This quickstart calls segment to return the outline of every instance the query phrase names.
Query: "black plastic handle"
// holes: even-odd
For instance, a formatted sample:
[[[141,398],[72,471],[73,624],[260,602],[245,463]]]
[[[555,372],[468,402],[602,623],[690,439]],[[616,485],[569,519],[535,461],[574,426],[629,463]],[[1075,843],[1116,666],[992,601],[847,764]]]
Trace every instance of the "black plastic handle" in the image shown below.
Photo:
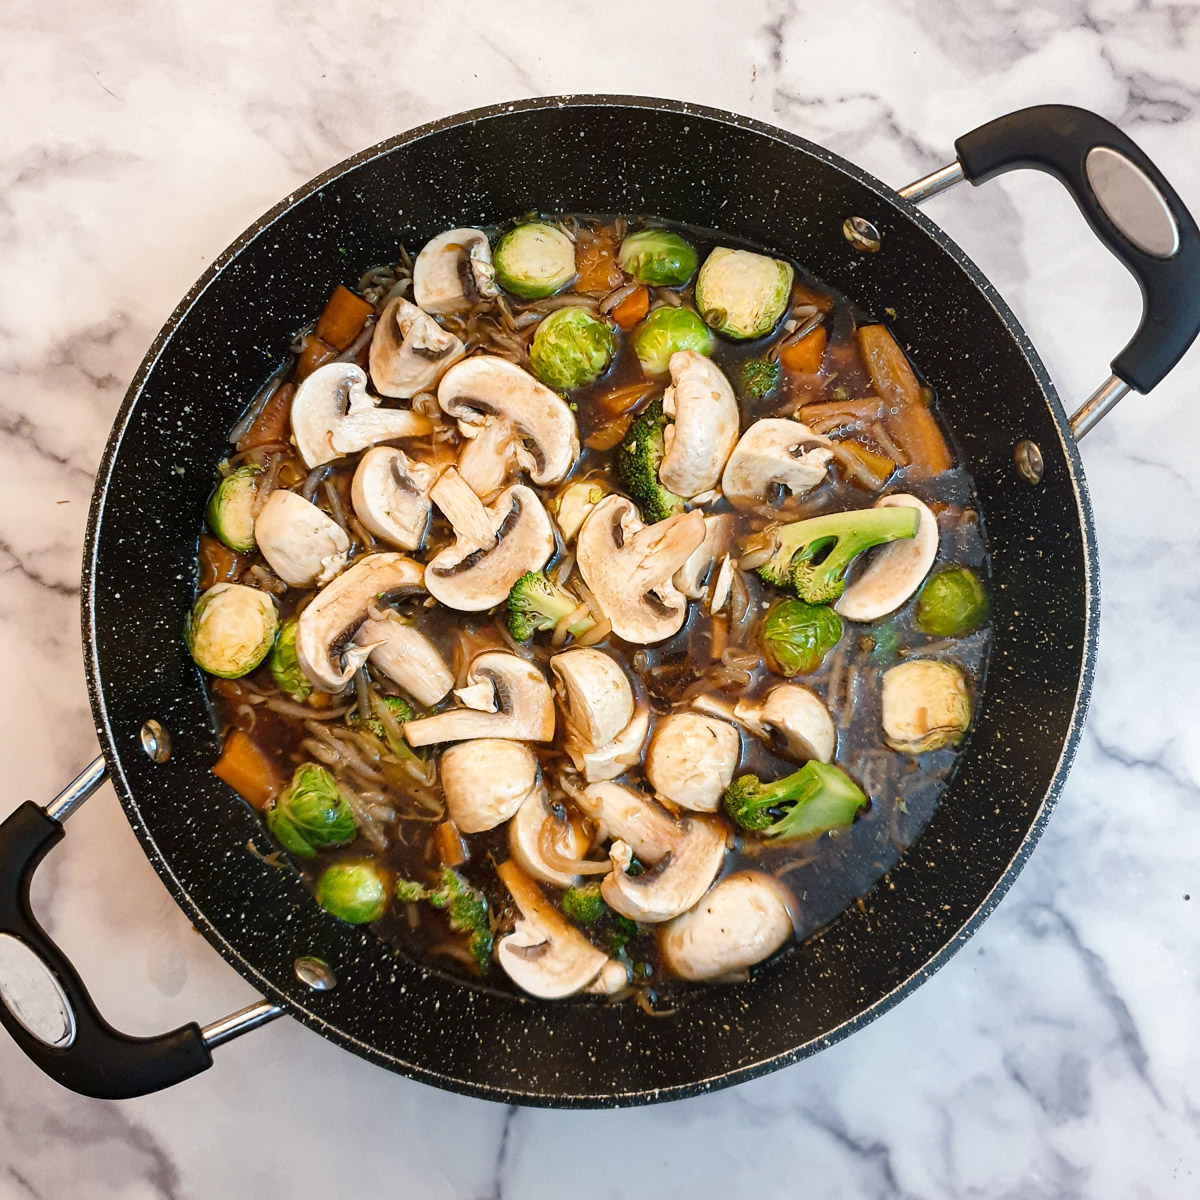
[[[1200,333],[1200,230],[1178,195],[1143,151],[1113,124],[1094,113],[1073,106],[1045,105],[1023,109],[981,126],[956,141],[955,148],[966,179],[975,185],[1011,169],[1030,168],[1051,173],[1067,187],[1094,232],[1140,282],[1144,304],[1142,320],[1133,338],[1112,363],[1112,372],[1138,392],[1147,393],[1165,377]],[[1123,230],[1101,203],[1088,172],[1089,154],[1104,147],[1127,160],[1152,184],[1175,223],[1179,246],[1172,252],[1150,253],[1132,240],[1128,224]],[[1156,199],[1146,190],[1147,201],[1153,205]]]
[[[75,969],[37,923],[29,903],[30,886],[35,870],[48,851],[63,837],[63,826],[32,803],[25,803],[0,824],[0,933],[13,935],[33,951],[54,974],[73,1011],[76,1037],[64,1048],[50,1046],[31,1034],[0,998],[0,1021],[28,1057],[47,1074],[74,1092],[101,1099],[120,1099],[153,1093],[196,1075],[212,1065],[212,1056],[195,1022],[155,1038],[133,1038],[117,1031],[100,1016]]]

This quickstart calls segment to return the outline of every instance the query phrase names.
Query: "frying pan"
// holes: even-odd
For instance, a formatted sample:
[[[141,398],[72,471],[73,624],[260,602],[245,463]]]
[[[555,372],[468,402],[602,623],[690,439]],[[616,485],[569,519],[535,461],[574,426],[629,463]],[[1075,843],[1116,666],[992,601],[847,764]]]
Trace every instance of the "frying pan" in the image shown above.
[[[129,1097],[172,1085],[211,1066],[213,1047],[285,1012],[359,1055],[412,1078],[482,1097],[534,1105],[617,1106],[675,1098],[735,1083],[815,1052],[884,1012],[949,959],[1009,888],[1045,824],[1075,752],[1091,689],[1099,595],[1093,521],[1076,441],[1128,391],[1149,392],[1173,366],[1200,330],[1200,232],[1174,191],[1136,145],[1105,120],[1079,109],[1046,105],[1007,115],[958,139],[954,163],[898,193],[821,147],[744,117],[662,100],[586,96],[547,98],[484,109],[425,126],[356,155],[279,204],[226,251],[190,291],[153,344],[126,396],[104,454],[92,502],[83,575],[83,628],[91,703],[103,755],[45,809],[26,802],[0,826],[0,1020],[33,1062],[71,1090],[98,1097]],[[195,592],[197,529],[228,429],[334,286],[450,227],[493,223],[527,210],[653,213],[734,233],[797,260],[889,323],[933,384],[960,456],[975,477],[991,555],[994,643],[980,716],[949,788],[925,831],[863,902],[741,984],[691,992],[674,1018],[650,1020],[636,1007],[579,1000],[548,1004],[467,984],[407,959],[385,943],[322,912],[294,873],[272,868],[246,850],[264,837],[258,817],[209,772],[221,746],[204,684],[180,637]],[[73,811],[108,775],[150,860],[192,922],[265,999],[221,1021],[142,1039],[123,1036],[101,1018],[76,972],[35,921],[28,902],[30,879]],[[1069,190],[1094,231],[1142,284],[1144,319],[1104,385],[1069,419],[1031,343],[991,284],[915,203],[963,179],[975,185],[1017,166],[1052,172]]]

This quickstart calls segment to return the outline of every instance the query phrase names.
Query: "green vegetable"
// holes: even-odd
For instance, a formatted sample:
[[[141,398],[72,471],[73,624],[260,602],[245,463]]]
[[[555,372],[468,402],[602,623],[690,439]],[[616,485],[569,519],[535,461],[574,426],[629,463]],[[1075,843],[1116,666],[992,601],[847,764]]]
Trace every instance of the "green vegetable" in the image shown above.
[[[794,773],[774,782],[764,784],[755,775],[744,775],[734,781],[726,790],[723,801],[726,812],[741,828],[762,833],[771,838],[783,840],[814,836],[835,829],[849,826],[859,810],[867,804],[867,797],[848,775],[834,765],[811,761]]]
[[[312,686],[300,666],[295,647],[296,632],[298,623],[295,618],[283,623],[268,659],[268,666],[273,679],[280,688],[297,700],[304,700],[312,693]]]
[[[323,872],[318,881],[316,891],[318,903],[330,914],[351,925],[369,924],[381,917],[387,906],[387,892],[383,877],[370,862],[345,862],[332,865]]]
[[[618,253],[618,264],[620,269],[646,285],[674,287],[686,284],[697,268],[698,257],[694,248],[678,234],[664,229],[650,229],[631,234],[623,240]]]
[[[314,858],[318,849],[349,844],[356,837],[357,829],[353,813],[331,775],[321,766],[307,762],[297,768],[290,783],[269,806],[266,817],[267,824],[273,836],[290,852],[304,858]]]
[[[507,625],[512,636],[519,641],[527,641],[538,631],[552,630],[565,617],[580,607],[580,600],[567,590],[555,583],[542,571],[529,571],[520,577],[510,591],[507,602]],[[567,627],[572,636],[578,636],[595,625],[595,620],[586,614]]]
[[[277,612],[271,597],[265,592],[241,584],[218,583],[199,596],[186,624],[184,634],[188,649],[196,664],[210,674],[225,678],[237,678],[246,674],[261,663],[272,647],[278,626]]]
[[[220,482],[209,501],[206,511],[206,518],[211,529],[226,546],[238,552],[247,553],[255,548],[253,505],[257,494],[257,478],[261,473],[261,468],[252,464],[238,468]]]
[[[827,605],[813,605],[797,599],[784,599],[772,605],[762,626],[761,638],[764,654],[771,668],[787,677],[817,671],[826,653],[841,640],[843,628],[839,615]]]
[[[734,339],[752,339],[766,334],[776,325],[788,305],[794,272],[790,263],[747,251],[720,247],[712,251],[701,268],[696,282],[695,299],[698,310],[710,326]]]
[[[626,956],[625,948],[630,939],[638,934],[638,927],[636,922],[620,914],[614,914],[617,929],[610,937],[611,952],[621,958]]]
[[[691,350],[705,356],[711,356],[715,343],[712,332],[691,308],[664,306],[651,311],[637,329],[634,340],[634,348],[644,374],[651,378],[668,376],[670,358],[676,351]]]
[[[576,273],[574,245],[562,231],[547,224],[534,222],[518,226],[501,237],[493,252],[493,263],[497,282],[506,290],[522,298],[537,299],[552,295],[572,280]]]
[[[601,886],[598,881],[582,885],[575,885],[568,887],[561,900],[562,911],[582,924],[590,925],[598,921],[607,912],[607,906],[601,896]]]
[[[807,519],[782,526],[777,532],[775,553],[758,570],[763,579],[780,587],[791,583],[800,598],[812,604],[829,604],[842,594],[846,569],[858,554],[874,545],[915,536],[919,522],[919,510],[896,506],[845,511]]]
[[[414,718],[414,709],[407,701],[399,697],[375,697],[372,702],[376,710],[375,714],[363,719],[356,709],[347,714],[347,723],[365,729],[385,743],[392,752],[400,755],[415,756],[414,751],[402,737],[398,737],[391,733],[378,711],[381,706],[390,715],[394,724],[401,725]]]
[[[445,867],[441,874],[441,885],[435,889],[429,889],[414,881],[401,879],[397,882],[395,892],[397,900],[402,903],[426,901],[436,908],[447,910],[450,927],[457,932],[469,934],[469,949],[481,971],[488,970],[493,941],[488,915],[487,900],[483,893],[475,889],[456,871]]]
[[[684,511],[684,500],[662,486],[657,475],[664,452],[663,432],[667,421],[660,398],[649,405],[631,424],[617,450],[615,460],[618,476],[623,486],[639,507],[646,524],[656,523]]]
[[[937,660],[911,659],[888,669],[884,674],[881,692],[881,715],[884,739],[893,750],[916,755],[958,744],[971,725],[971,701],[964,674],[954,663]]]
[[[615,336],[611,326],[593,316],[585,309],[568,307],[557,310],[544,318],[538,326],[529,352],[530,364],[535,374],[550,387],[563,391],[591,382],[607,370],[615,351]]]
[[[782,369],[778,360],[767,358],[757,358],[744,361],[740,371],[742,390],[751,399],[761,399],[767,396],[777,385],[781,376]]]
[[[920,591],[917,602],[915,623],[922,632],[935,637],[959,637],[972,632],[987,623],[989,607],[987,595],[976,573],[966,566],[954,566],[929,578]]]
[[[565,541],[570,542],[576,537],[583,522],[592,509],[604,498],[606,491],[604,485],[595,479],[572,482],[553,501],[553,511],[560,531]]]

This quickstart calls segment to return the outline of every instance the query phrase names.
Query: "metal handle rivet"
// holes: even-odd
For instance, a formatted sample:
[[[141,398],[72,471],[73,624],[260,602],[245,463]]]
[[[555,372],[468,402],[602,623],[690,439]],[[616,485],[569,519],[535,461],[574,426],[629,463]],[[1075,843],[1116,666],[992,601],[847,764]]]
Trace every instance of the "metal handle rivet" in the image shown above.
[[[314,956],[301,956],[294,960],[293,967],[296,977],[309,988],[318,991],[328,991],[336,987],[337,981],[336,976],[331,967],[321,959]]]
[[[1036,485],[1041,483],[1044,473],[1044,462],[1042,454],[1037,444],[1031,440],[1024,439],[1017,443],[1014,452],[1014,459],[1019,473],[1028,483]]]
[[[151,719],[144,723],[140,731],[139,735],[142,748],[149,758],[156,763],[163,763],[169,759],[171,752],[171,742],[170,735],[157,720]]]
[[[852,216],[845,220],[842,227],[843,233],[848,242],[857,249],[870,253],[877,252],[881,246],[881,235],[876,227],[870,221],[858,216]]]

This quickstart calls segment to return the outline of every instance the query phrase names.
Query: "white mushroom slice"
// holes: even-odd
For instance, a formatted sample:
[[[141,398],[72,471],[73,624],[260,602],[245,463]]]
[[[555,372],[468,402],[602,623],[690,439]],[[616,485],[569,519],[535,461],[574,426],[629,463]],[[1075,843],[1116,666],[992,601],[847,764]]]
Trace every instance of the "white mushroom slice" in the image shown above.
[[[584,771],[587,756],[612,742],[628,724],[634,713],[634,699],[631,685],[622,667],[609,655],[593,648],[575,648],[553,656],[549,662],[555,678],[555,686],[566,729],[565,746],[578,770]]]
[[[613,995],[624,990],[631,983],[632,964],[616,959],[609,959],[595,980],[582,990],[588,994]]]
[[[294,441],[306,466],[310,469],[379,442],[428,434],[432,428],[430,418],[407,409],[379,408],[379,399],[366,392],[367,375],[354,363],[333,362],[318,368],[301,383],[292,401],[291,420]]]
[[[705,538],[705,522],[698,510],[680,514],[650,526],[644,526],[632,501],[614,494],[601,501],[586,518],[577,539],[577,563],[583,578],[618,637],[637,644],[651,644],[672,636],[683,625],[688,602],[670,580]]]
[[[644,707],[637,710],[625,728],[609,743],[583,756],[582,772],[586,781],[590,783],[617,778],[642,761],[641,749],[649,730],[649,709]]]
[[[755,735],[769,741],[788,758],[799,763],[813,759],[826,763],[831,761],[836,748],[836,728],[827,707],[814,692],[798,684],[784,684],[774,688],[760,701],[739,700],[734,709],[734,717]]]
[[[554,537],[550,520],[535,492],[527,486],[517,484],[503,491],[493,504],[486,508],[453,467],[445,471],[429,494],[450,521],[457,535],[454,545],[439,552],[428,563],[425,581],[430,594],[447,606],[462,611],[482,611],[505,600],[514,583],[528,571],[541,569],[554,553]]]
[[[555,393],[512,362],[495,356],[475,355],[455,365],[443,376],[436,396],[444,413],[458,422],[459,432],[470,440],[460,456],[460,472],[479,496],[488,497],[502,484],[513,461],[539,486],[560,482],[573,467],[580,450],[575,418],[566,403]]]
[[[886,670],[882,684],[882,721],[884,736],[888,745],[900,752],[918,754],[958,744],[969,727],[971,715],[970,697],[962,671],[952,663],[936,660],[910,660]]]
[[[481,299],[494,296],[500,291],[496,284],[489,242],[483,231],[472,228],[461,228],[448,231],[430,240],[418,254],[413,267],[413,286],[415,302],[428,313],[451,314],[466,311]]]
[[[526,872],[540,881],[557,887],[566,888],[577,882],[580,876],[579,866],[584,864],[590,841],[581,820],[572,821],[568,816],[552,811],[545,790],[538,785],[525,797],[509,825],[509,848],[513,858]]]
[[[732,781],[740,756],[740,737],[729,723],[697,712],[681,711],[669,715],[660,722],[651,741],[645,767],[647,777],[657,796],[680,807],[701,812],[718,812],[723,794]]]
[[[508,861],[497,868],[520,913],[513,932],[499,941],[496,959],[516,985],[530,994],[543,999],[558,999],[580,991],[598,977],[610,960],[607,955],[598,949],[548,901],[536,884],[515,862]]]
[[[454,709],[405,723],[404,736],[413,747],[480,738],[505,738],[523,741],[551,741],[554,734],[555,719],[553,695],[542,673],[534,664],[506,651],[486,651],[475,658],[468,669],[466,684],[492,683],[497,711],[489,712],[466,708]]]
[[[431,641],[414,626],[407,623],[393,609],[377,610],[363,623],[355,637],[356,643],[367,649],[370,662],[422,706],[431,706],[441,700],[453,687],[454,678],[442,657]]]
[[[732,516],[727,514],[704,517],[705,533],[704,540],[688,558],[675,574],[673,580],[675,587],[690,599],[699,599],[705,594],[712,567],[728,546],[732,530]]]
[[[722,471],[738,439],[739,411],[733,389],[722,372],[710,359],[691,350],[673,353],[669,361],[672,383],[663,394],[663,412],[674,421],[666,425],[663,435],[664,452],[659,467],[659,480],[668,490],[686,498],[713,489],[721,478]]]
[[[913,538],[894,541],[878,549],[864,570],[848,585],[834,607],[841,616],[853,621],[868,622],[882,618],[900,607],[917,591],[936,559],[939,541],[937,520],[931,510],[914,495],[892,494],[877,500],[875,507],[909,507],[917,509],[920,515],[917,531]]]
[[[482,712],[497,712],[497,705],[494,686],[489,682],[480,683],[455,689],[453,693],[462,706]]]
[[[709,606],[710,613],[715,614],[721,611],[728,599],[731,591],[733,575],[737,569],[733,559],[728,555],[724,555],[713,586],[713,590]]]
[[[372,647],[350,642],[351,635],[382,600],[423,590],[423,567],[403,554],[389,552],[366,556],[326,586],[301,613],[296,626],[295,647],[299,664],[306,677],[318,688],[332,692],[340,690],[371,652]]]
[[[492,829],[513,816],[537,783],[537,761],[531,750],[521,742],[488,738],[458,743],[443,751],[439,764],[439,775],[450,817],[462,833],[470,834]]]
[[[437,477],[435,469],[419,461],[410,459],[401,449],[377,445],[366,452],[356,468],[351,489],[351,501],[356,515],[370,533],[384,541],[406,550],[419,550],[424,543],[431,510],[429,493]]]
[[[325,513],[298,493],[277,487],[270,495],[254,523],[255,539],[261,552],[276,575],[291,587],[325,585],[346,566],[351,541],[344,529]]]
[[[672,972],[690,981],[745,978],[742,973],[778,950],[793,936],[794,928],[791,910],[795,901],[788,889],[772,876],[758,871],[740,871],[720,880],[693,908],[661,927],[658,942],[663,961]]]
[[[800,496],[824,481],[832,455],[829,438],[814,433],[802,422],[780,418],[758,420],[748,428],[729,457],[722,478],[722,492],[735,508],[745,511],[760,511],[776,507],[790,496]]]
[[[384,309],[373,333],[369,354],[370,377],[377,390],[384,396],[407,399],[432,388],[448,368],[465,355],[465,345],[459,338],[445,330],[423,310],[402,297],[395,297]]]

